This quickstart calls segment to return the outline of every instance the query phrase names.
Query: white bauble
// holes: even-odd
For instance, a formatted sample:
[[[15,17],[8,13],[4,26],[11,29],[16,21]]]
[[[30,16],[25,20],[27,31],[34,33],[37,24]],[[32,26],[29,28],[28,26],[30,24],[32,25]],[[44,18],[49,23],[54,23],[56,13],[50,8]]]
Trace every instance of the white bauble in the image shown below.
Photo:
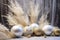
[[[42,29],[46,35],[50,35],[51,34],[53,30],[53,26],[49,25],[45,25]]]
[[[32,29],[37,28],[40,26],[36,23],[31,24],[30,26]]]
[[[16,25],[11,28],[11,32],[13,32],[16,36],[20,37],[21,35],[22,37],[23,31],[22,25]]]

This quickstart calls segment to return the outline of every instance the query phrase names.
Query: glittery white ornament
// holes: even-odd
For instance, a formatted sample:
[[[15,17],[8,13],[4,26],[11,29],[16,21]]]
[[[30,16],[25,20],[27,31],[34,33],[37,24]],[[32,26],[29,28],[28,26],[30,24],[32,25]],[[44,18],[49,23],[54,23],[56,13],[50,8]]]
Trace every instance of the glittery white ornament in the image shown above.
[[[16,25],[11,28],[11,32],[13,32],[16,36],[20,37],[21,35],[22,37],[23,31],[22,25]]]
[[[31,24],[30,26],[32,29],[40,27],[39,26],[39,25],[35,23]]]
[[[45,33],[46,35],[50,35],[51,34],[53,30],[53,26],[49,25],[45,25],[42,29]]]

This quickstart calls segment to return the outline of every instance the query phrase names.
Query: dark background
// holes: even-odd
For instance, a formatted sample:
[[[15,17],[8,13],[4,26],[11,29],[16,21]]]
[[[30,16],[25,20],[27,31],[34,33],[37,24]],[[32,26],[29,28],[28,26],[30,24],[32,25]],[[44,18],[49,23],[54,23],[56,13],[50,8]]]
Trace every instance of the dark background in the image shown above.
[[[3,4],[9,4],[8,0],[0,0],[0,22],[3,24],[7,27],[9,28],[8,22],[6,21],[6,18],[2,18],[2,16],[1,15],[6,15],[8,13],[9,10],[8,10],[8,7],[6,5],[3,5]],[[60,0],[56,0],[56,12],[55,12],[55,20],[54,20],[54,25],[60,27]],[[51,21],[51,13],[49,14],[49,16],[48,16],[48,20],[50,20]],[[49,3],[49,2],[47,2],[47,0],[44,0],[43,3],[45,7],[46,4],[45,4],[46,2]],[[36,3],[36,0],[35,0],[35,3]],[[2,4],[2,3],[4,3]]]

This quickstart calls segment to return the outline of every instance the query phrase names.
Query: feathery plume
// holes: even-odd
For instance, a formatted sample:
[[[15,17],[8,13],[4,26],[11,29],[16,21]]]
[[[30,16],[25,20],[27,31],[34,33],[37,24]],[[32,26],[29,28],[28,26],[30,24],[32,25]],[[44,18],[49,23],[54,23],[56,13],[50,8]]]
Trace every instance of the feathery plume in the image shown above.
[[[17,25],[18,23],[14,16],[10,11],[8,15],[7,13],[7,16],[3,16],[6,17],[9,24],[10,25]]]
[[[30,2],[30,7],[29,11],[30,21],[32,23],[36,23],[37,21],[40,10],[39,9],[39,4],[35,4],[37,5],[33,4],[33,2]]]
[[[41,17],[39,21],[40,28],[43,28],[45,26],[43,25],[48,25],[49,23],[47,20],[47,18],[48,12],[46,13],[44,13]]]
[[[6,39],[8,39],[14,37],[14,34],[11,32],[9,32],[9,29],[4,26],[5,25],[0,24],[0,38],[1,40]]]
[[[24,13],[23,9],[16,0],[14,0],[15,2],[14,2],[11,0],[11,1],[9,1],[10,2],[10,5],[7,6],[10,8],[10,9],[13,13],[12,14],[14,13],[14,15],[13,15],[19,24],[22,24],[23,26],[29,25],[29,18],[28,18],[28,15]],[[12,20],[14,20],[14,18]],[[14,24],[13,22],[12,24]],[[9,18],[10,21],[10,18]],[[15,15],[15,16],[14,15]],[[13,21],[14,22],[14,21]]]

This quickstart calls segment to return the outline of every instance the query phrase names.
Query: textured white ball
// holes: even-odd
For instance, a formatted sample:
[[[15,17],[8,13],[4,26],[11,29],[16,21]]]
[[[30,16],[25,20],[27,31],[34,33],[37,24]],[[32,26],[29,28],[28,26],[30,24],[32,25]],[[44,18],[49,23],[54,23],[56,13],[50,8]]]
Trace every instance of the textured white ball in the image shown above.
[[[45,33],[46,35],[50,35],[51,34],[53,30],[53,26],[49,25],[45,25],[42,29]]]
[[[16,25],[11,28],[11,32],[13,32],[16,36],[20,37],[21,35],[22,37],[23,31],[22,25]]]
[[[30,26],[32,29],[37,28],[40,26],[36,23],[31,24]]]

